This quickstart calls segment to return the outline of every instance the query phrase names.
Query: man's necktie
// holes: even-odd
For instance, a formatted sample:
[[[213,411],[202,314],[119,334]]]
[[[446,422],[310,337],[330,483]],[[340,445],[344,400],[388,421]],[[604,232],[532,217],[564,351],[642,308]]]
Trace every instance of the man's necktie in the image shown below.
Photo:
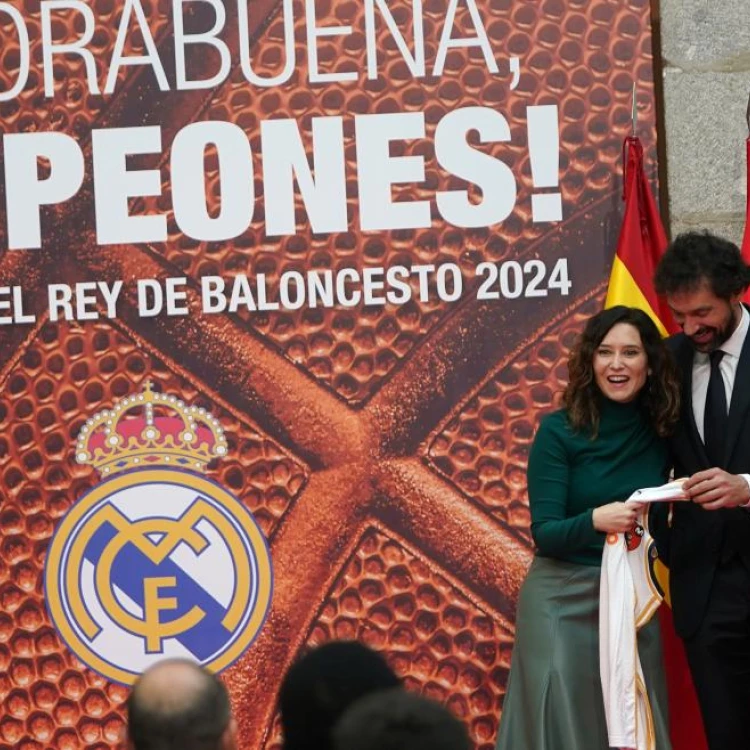
[[[726,394],[724,382],[720,369],[720,362],[724,355],[723,351],[717,350],[710,353],[710,364],[711,368],[706,399],[704,418],[704,440],[706,451],[712,466],[723,468],[724,455],[728,418],[728,412]]]

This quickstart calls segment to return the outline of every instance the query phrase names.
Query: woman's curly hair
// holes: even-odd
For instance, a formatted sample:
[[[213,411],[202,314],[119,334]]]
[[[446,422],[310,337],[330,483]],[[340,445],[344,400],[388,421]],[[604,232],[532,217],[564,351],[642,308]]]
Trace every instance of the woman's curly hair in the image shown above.
[[[616,306],[598,313],[590,318],[582,334],[572,350],[568,361],[569,381],[563,395],[563,404],[568,414],[568,418],[575,431],[589,431],[593,437],[597,436],[600,419],[600,403],[602,395],[595,381],[593,363],[596,350],[612,327],[620,323],[630,324],[638,330],[646,355],[650,373],[640,396],[640,402],[656,433],[662,437],[668,436],[672,431],[679,417],[680,401],[680,383],[678,371],[672,357],[652,319],[640,309],[623,306]]]

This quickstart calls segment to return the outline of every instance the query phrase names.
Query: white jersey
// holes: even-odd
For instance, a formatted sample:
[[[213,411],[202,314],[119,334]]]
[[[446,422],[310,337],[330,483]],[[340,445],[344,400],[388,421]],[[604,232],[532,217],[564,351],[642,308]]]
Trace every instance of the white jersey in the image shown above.
[[[663,598],[663,592],[657,581],[654,568],[657,557],[656,547],[648,529],[648,506],[640,515],[633,532],[608,534],[604,548],[601,571],[599,629],[600,671],[610,748],[633,748],[637,750],[655,750],[655,736],[651,711],[637,648],[637,631],[650,620]],[[677,481],[662,486],[636,491],[629,499],[638,502],[679,501],[688,499]]]

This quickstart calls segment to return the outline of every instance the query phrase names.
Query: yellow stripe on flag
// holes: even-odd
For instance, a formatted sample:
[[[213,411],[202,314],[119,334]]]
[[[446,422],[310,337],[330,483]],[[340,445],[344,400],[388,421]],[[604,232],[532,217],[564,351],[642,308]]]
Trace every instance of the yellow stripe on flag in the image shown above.
[[[641,309],[648,314],[657,326],[663,337],[667,335],[666,329],[639,287],[627,267],[616,254],[613,264],[605,304],[605,309],[618,305],[624,305]]]

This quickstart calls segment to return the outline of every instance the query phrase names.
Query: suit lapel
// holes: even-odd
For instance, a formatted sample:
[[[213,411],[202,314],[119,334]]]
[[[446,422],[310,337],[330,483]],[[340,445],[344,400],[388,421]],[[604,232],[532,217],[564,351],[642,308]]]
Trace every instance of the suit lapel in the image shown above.
[[[728,416],[727,441],[724,468],[728,467],[734,449],[737,443],[745,421],[746,414],[750,405],[750,334],[748,334],[743,344],[735,376]]]

